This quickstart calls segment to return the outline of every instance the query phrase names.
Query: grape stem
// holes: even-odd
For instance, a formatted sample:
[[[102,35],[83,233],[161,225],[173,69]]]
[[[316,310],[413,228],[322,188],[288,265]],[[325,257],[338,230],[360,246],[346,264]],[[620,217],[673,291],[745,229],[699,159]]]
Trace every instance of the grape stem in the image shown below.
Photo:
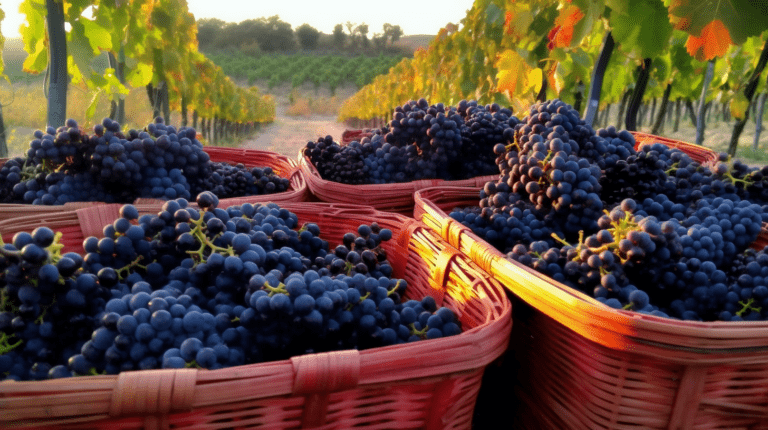
[[[5,333],[0,333],[0,355],[2,355],[9,352],[22,344],[23,342],[20,338],[16,343],[12,344],[10,342],[10,338],[16,335],[8,335]]]
[[[742,301],[739,301],[739,304],[742,305],[742,309],[735,313],[742,318],[744,314],[748,311],[760,312],[761,311],[761,307],[757,307],[751,306],[754,304],[755,300],[754,298],[750,298],[746,303]]]
[[[128,272],[135,267],[137,267],[146,270],[146,266],[140,265],[139,263],[144,257],[140,255],[140,256],[136,257],[138,258],[125,266],[116,270],[119,279],[124,280],[128,276]]]

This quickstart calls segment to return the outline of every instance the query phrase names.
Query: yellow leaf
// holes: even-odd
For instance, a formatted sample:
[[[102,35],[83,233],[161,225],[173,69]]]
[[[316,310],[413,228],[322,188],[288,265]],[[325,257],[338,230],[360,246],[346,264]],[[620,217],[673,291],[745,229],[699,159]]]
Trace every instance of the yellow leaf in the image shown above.
[[[739,120],[743,120],[745,117],[750,104],[749,100],[746,97],[742,92],[738,92],[731,101],[730,106],[731,114],[735,119]]]
[[[534,91],[532,92],[538,93],[541,89],[543,82],[543,70],[540,68],[536,68],[531,70],[528,74],[528,87]]]
[[[496,76],[497,80],[496,88],[498,92],[506,92],[509,97],[524,91],[527,85],[527,79],[530,68],[522,57],[516,52],[512,50],[505,50],[499,57],[495,64],[498,71]]]

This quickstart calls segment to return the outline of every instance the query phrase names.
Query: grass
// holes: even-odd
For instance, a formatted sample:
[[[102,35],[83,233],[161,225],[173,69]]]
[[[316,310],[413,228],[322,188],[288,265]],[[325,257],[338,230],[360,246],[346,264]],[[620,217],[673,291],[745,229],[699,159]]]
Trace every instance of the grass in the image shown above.
[[[45,128],[47,120],[47,100],[44,94],[42,82],[29,84],[19,83],[11,86],[4,82],[0,86],[0,103],[6,131],[6,137],[9,157],[20,156],[26,152],[34,130]],[[67,117],[75,119],[82,128],[89,131],[105,117],[109,115],[110,103],[106,96],[100,96],[95,115],[91,118],[86,118],[85,111],[91,102],[94,93],[70,85],[67,98]],[[144,88],[135,88],[127,95],[125,101],[125,123],[120,125],[125,129],[142,129],[153,120],[151,107]],[[216,142],[216,146],[238,147],[243,138],[236,138],[231,138]],[[171,124],[178,126],[181,122],[181,115],[177,112],[171,112]]]
[[[308,117],[314,115],[331,116],[336,117],[343,101],[337,96],[309,96],[300,94],[298,91],[292,91],[288,99],[288,106],[286,110],[286,115],[296,117]]]
[[[740,137],[735,158],[751,166],[759,166],[768,165],[768,120],[763,119],[763,131],[760,136],[757,151],[753,151],[753,142],[755,130],[755,121],[750,117]],[[706,125],[703,142],[703,146],[719,152],[726,152],[733,132],[734,121],[725,122],[721,120],[717,121],[713,117]],[[690,143],[695,143],[696,129],[688,117],[681,117],[677,133],[673,131],[672,123],[665,124],[664,130],[660,131],[657,135]],[[651,126],[646,118],[639,130],[647,133],[651,133]],[[610,120],[610,124],[615,125],[615,108]],[[601,124],[595,127],[600,128]]]

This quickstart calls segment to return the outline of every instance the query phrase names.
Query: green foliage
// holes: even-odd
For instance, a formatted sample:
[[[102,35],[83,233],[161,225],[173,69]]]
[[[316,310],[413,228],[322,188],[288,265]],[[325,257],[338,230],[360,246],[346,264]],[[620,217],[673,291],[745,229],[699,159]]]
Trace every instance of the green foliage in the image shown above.
[[[225,74],[235,79],[247,79],[249,84],[253,84],[256,80],[266,80],[270,88],[280,84],[290,82],[293,88],[300,86],[306,82],[312,82],[317,88],[326,83],[333,93],[340,84],[347,83],[354,83],[359,87],[363,87],[372,81],[376,76],[388,72],[390,68],[399,62],[404,57],[393,55],[379,55],[379,57],[332,55],[292,54],[266,54],[256,57],[248,57],[239,55],[235,53],[208,54],[212,61],[221,67]]]
[[[308,24],[303,24],[296,29],[296,35],[300,45],[303,49],[310,50],[316,49],[318,45],[318,40],[321,32]]]

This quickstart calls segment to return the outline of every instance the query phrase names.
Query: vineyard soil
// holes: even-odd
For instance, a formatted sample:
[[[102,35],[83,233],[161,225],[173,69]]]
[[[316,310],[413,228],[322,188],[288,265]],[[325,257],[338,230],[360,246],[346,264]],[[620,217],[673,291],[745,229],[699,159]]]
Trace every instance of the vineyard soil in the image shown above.
[[[291,93],[294,99],[326,101],[331,99],[331,95],[327,89],[321,89],[317,92],[312,85],[305,85],[292,92],[289,84],[279,88],[275,88],[272,93],[275,97],[276,109],[276,117],[274,122],[265,126],[252,137],[244,141],[240,147],[246,148],[273,151],[291,157],[296,157],[300,149],[304,147],[309,140],[313,141],[322,136],[331,135],[336,140],[340,140],[342,134],[348,127],[343,123],[337,121],[337,105],[329,106],[328,110],[323,112],[297,116],[288,114],[291,105]],[[336,97],[343,100],[355,93],[356,87],[350,85],[337,88]]]

